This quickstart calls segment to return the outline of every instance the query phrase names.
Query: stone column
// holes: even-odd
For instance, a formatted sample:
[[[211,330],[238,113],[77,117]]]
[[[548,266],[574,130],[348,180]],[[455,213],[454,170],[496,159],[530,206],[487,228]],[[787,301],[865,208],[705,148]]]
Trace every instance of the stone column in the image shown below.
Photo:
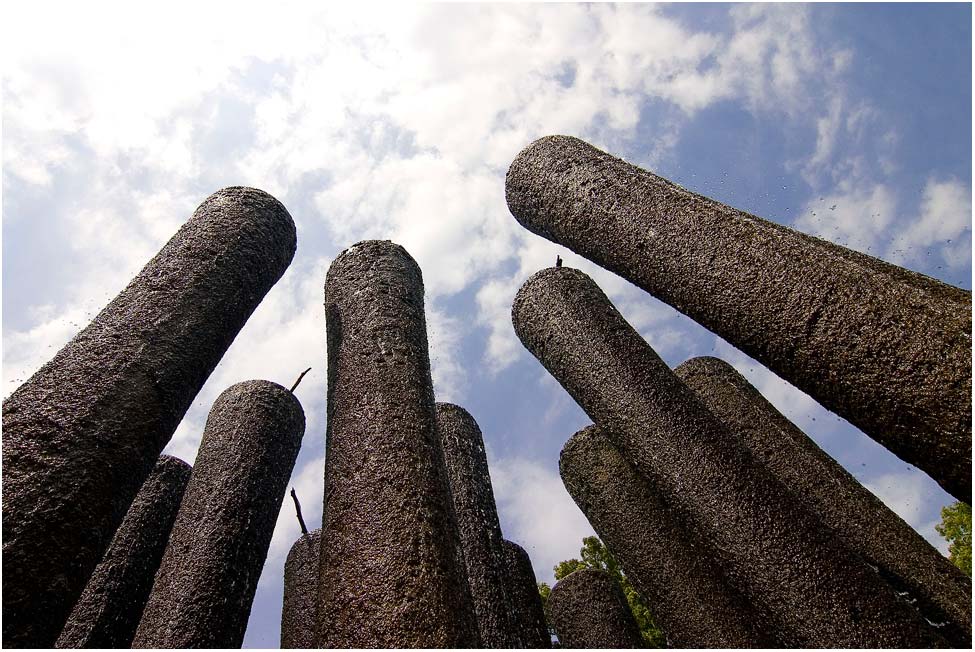
[[[703,197],[568,136],[549,136],[531,144],[513,161],[505,182],[508,205],[515,218],[532,232],[565,246],[625,278],[708,328],[864,431],[901,458],[926,471],[956,498],[971,503],[971,351],[971,293],[759,218]]]
[[[768,648],[789,647],[794,638],[789,632],[775,632],[767,618],[753,609],[749,600],[728,584],[724,571],[709,541],[696,539],[684,525],[682,516],[665,503],[654,484],[630,465],[604,431],[597,426],[590,426],[575,434],[565,445],[560,456],[560,474],[569,493],[613,555],[634,587],[647,600],[651,614],[666,634],[669,645],[676,648]]]
[[[292,547],[287,557],[284,569],[284,585],[280,642],[281,649],[313,649],[319,647],[315,629],[317,625],[319,554],[323,530],[317,529],[301,537]]]
[[[741,446],[736,445],[723,424],[710,413],[623,318],[591,279],[574,268],[548,268],[529,278],[515,297],[512,312],[515,332],[594,421],[605,428],[622,454],[656,486],[665,501],[685,516],[687,526],[697,539],[712,542],[732,583],[760,609],[769,614],[778,629],[797,633],[799,647],[941,647],[947,643],[889,586]]]
[[[548,612],[562,648],[602,649],[645,648],[644,641],[621,588],[613,577],[604,571],[595,569],[581,569],[570,574],[556,584],[548,598]]]
[[[270,381],[254,380],[235,384],[222,393],[211,408],[195,464],[156,579],[133,642],[132,648],[239,648],[242,643],[252,603],[278,515],[304,433],[305,417],[297,398],[288,390]]]
[[[438,437],[425,322],[422,277],[419,267],[405,249],[388,241],[363,241],[346,250],[333,261],[325,282],[328,376],[325,491],[319,589],[320,643],[325,647],[479,647],[477,622],[463,564],[459,555],[460,542],[441,445]]]
[[[129,648],[148,598],[191,472],[191,467],[177,458],[165,455],[160,457],[154,469],[139,491],[114,537],[105,556],[96,568],[57,641],[57,648]]]
[[[82,331],[3,403],[3,647],[51,647],[137,492],[198,391],[257,305],[291,262],[296,246],[295,225],[285,208],[270,195],[251,188],[229,188],[211,195],[131,283]]]
[[[551,640],[536,579],[529,556],[523,548],[514,542],[502,540],[507,570],[507,593],[509,597],[510,620],[518,641],[514,647],[528,649],[547,649],[551,647]]]
[[[971,643],[972,589],[971,579],[958,569],[778,411],[730,365],[714,357],[700,357],[689,360],[676,368],[675,373],[727,427],[727,431],[777,478],[814,511],[848,545],[876,567],[884,578],[900,591],[907,591],[928,621],[945,624],[940,631],[954,646],[967,647]]]
[[[503,542],[481,431],[473,417],[461,407],[448,403],[436,403],[437,426],[449,481],[454,512],[459,530],[464,562],[477,618],[481,643],[486,648],[517,648],[517,639],[509,618],[510,602],[505,590],[505,566]]]

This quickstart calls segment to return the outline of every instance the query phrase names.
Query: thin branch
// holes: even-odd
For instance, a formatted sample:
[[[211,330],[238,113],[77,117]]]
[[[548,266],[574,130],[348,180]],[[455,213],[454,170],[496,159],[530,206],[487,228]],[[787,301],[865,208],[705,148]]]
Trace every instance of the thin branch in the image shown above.
[[[306,374],[312,369],[308,368],[300,374],[298,378],[293,385],[289,391],[293,394],[298,385]]]
[[[292,488],[291,492],[290,492],[294,502],[297,516],[303,535],[307,535],[308,531],[302,516],[302,513],[300,504],[294,488]]]

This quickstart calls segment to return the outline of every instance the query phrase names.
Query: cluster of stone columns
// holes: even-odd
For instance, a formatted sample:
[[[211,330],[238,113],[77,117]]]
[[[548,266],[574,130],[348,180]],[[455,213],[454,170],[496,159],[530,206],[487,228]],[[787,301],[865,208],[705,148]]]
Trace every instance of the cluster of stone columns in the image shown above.
[[[328,366],[325,490],[322,529],[316,536],[306,535],[293,546],[286,567],[281,639],[283,647],[549,647],[539,597],[530,563],[502,539],[481,432],[473,417],[458,405],[435,403],[428,351],[421,270],[405,249],[389,241],[363,241],[342,252],[331,264],[324,284]]]
[[[518,290],[511,316],[519,338],[597,424],[576,434],[563,449],[560,466],[565,486],[643,596],[673,645],[693,647],[928,647],[965,646],[971,641],[971,582],[787,420],[727,364],[709,357],[692,360],[672,371],[624,319],[592,280],[577,270],[558,267],[537,272]],[[923,468],[960,499],[970,500],[971,402],[970,293],[784,228],[691,193],[569,137],[547,137],[526,148],[510,166],[506,187],[509,206],[522,225],[624,276],[724,337],[856,424],[894,452]],[[565,634],[579,647],[604,646],[595,626]],[[548,606],[561,640],[560,622],[574,622],[555,601]]]
[[[300,407],[289,391],[262,381],[241,384],[224,393],[214,408],[194,470],[175,458],[158,458],[192,401],[256,306],[289,265],[296,249],[296,228],[286,209],[270,195],[252,188],[232,187],[211,195],[163,248],[102,312],[3,403],[3,647],[110,647],[146,644],[157,647],[240,645],[233,635],[215,638],[245,619],[304,426]],[[181,624],[175,638],[155,637],[150,630],[179,621],[180,605],[191,593],[196,604],[213,605],[198,636]]]
[[[717,334],[858,427],[901,458],[922,469],[959,500],[971,502],[971,293],[756,217],[688,191],[668,181],[603,152],[576,138],[550,135],[531,144],[516,157],[507,174],[506,193],[509,209],[519,222],[533,232],[562,245],[629,280]]]

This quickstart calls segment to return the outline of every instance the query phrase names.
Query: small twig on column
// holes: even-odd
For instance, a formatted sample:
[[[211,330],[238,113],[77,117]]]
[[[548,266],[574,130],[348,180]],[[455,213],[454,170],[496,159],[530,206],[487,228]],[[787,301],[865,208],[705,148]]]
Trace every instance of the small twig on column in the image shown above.
[[[298,378],[293,385],[290,390],[292,394],[296,388],[303,378],[312,368],[308,368],[301,373]]]
[[[302,513],[300,504],[294,488],[292,488],[291,492],[290,492],[294,502],[297,516],[303,535],[307,535],[308,531],[302,516]]]

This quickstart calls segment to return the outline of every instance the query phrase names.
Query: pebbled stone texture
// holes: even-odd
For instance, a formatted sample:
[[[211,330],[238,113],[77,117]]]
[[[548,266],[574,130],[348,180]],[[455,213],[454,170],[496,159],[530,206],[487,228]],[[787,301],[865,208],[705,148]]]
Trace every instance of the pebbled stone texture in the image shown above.
[[[605,571],[594,569],[581,569],[570,574],[556,584],[548,599],[549,614],[562,648],[591,649],[629,649],[645,647],[639,628],[630,610],[624,594],[617,582]]]
[[[869,567],[741,446],[623,318],[593,281],[577,269],[548,268],[533,275],[516,294],[512,311],[515,331],[526,347],[536,356],[596,423],[605,428],[622,454],[656,486],[664,500],[682,515],[694,538],[711,542],[731,583],[772,619],[777,631],[796,633],[799,647],[943,647],[947,643]]]
[[[560,473],[568,491],[620,565],[632,584],[647,601],[654,618],[666,634],[669,646],[679,648],[776,648],[788,645],[792,638],[786,633],[775,637],[769,620],[753,609],[748,599],[727,584],[724,572],[709,542],[695,539],[684,525],[681,515],[666,504],[652,482],[636,471],[619,451],[605,432],[597,426],[590,426],[575,434],[564,446],[560,458]]]
[[[102,561],[98,564],[56,643],[57,648],[129,648],[145,606],[185,489],[191,473],[191,467],[179,458],[163,455],[158,460],[152,472],[137,494],[114,537]]]
[[[227,187],[209,197],[154,258],[96,318],[3,403],[2,459],[3,463],[3,647],[51,647],[134,498],[196,394],[259,302],[284,272],[296,251],[296,230],[290,215],[278,201],[261,190]]]
[[[923,615],[931,622],[946,624],[939,631],[955,647],[968,647],[971,642],[972,588],[971,579],[959,570],[777,410],[729,364],[714,357],[700,357],[689,360],[676,368],[675,373],[727,427],[727,432],[748,449],[775,477],[818,515],[845,543],[878,569],[882,577],[900,591],[907,591]]]
[[[516,639],[515,648],[530,649],[551,649],[551,640],[536,579],[528,553],[520,545],[504,539],[502,543],[507,571],[506,580],[507,593],[509,597],[509,615]]]
[[[518,221],[532,232],[567,247],[627,279],[708,328],[867,433],[898,456],[926,471],[957,499],[972,502],[971,293],[767,221],[693,193],[569,136],[548,136],[532,143],[517,156],[506,175],[507,204]]]
[[[448,477],[438,433],[425,323],[422,275],[418,266],[405,249],[389,241],[363,241],[342,252],[331,264],[325,283],[328,377],[325,489],[319,589],[319,619],[322,647],[480,647],[477,622],[461,554],[460,536],[452,507]]]
[[[319,554],[322,537],[322,529],[316,529],[298,539],[292,547],[287,557],[284,569],[284,585],[280,641],[280,648],[285,649],[314,649],[319,647],[316,631],[317,621],[319,560]]]
[[[459,530],[464,562],[477,618],[481,643],[486,648],[518,648],[516,634],[509,619],[510,605],[505,588],[505,564],[503,542],[481,431],[473,417],[461,407],[448,403],[436,403],[437,426],[449,480],[454,512]]]
[[[133,642],[132,648],[239,648],[243,640],[251,606],[279,512],[304,433],[305,417],[298,399],[285,388],[269,381],[253,380],[232,385],[216,399],[208,417],[196,462],[148,601]]]

